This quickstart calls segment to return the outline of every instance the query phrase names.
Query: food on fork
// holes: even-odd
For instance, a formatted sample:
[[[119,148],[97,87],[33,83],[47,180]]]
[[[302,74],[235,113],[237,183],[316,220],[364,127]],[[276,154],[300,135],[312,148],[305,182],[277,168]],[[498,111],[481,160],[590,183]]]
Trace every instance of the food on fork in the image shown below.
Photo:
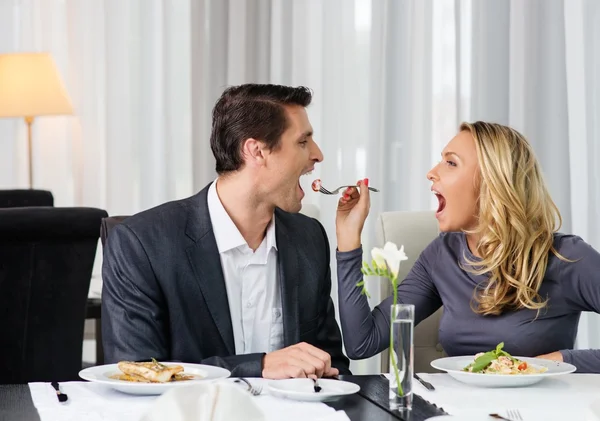
[[[537,368],[530,365],[526,362],[513,357],[507,352],[502,350],[504,344],[502,341],[494,350],[483,353],[476,354],[474,362],[463,368],[463,371],[475,373],[487,374],[516,375],[539,374],[548,371],[546,367]]]
[[[184,367],[177,365],[165,365],[152,358],[152,362],[138,362],[122,361],[118,363],[118,368],[125,374],[117,374],[110,377],[114,379],[135,382],[158,383],[165,383],[174,381],[189,380],[193,379],[194,375],[183,375]]]
[[[321,180],[319,179],[317,179],[312,182],[312,187],[313,191],[318,192],[319,192],[322,186]]]

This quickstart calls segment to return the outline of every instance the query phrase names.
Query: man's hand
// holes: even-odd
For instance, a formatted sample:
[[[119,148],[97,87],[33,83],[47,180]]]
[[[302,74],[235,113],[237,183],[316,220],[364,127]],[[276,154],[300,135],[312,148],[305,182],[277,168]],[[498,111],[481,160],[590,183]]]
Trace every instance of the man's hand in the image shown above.
[[[544,359],[562,362],[564,361],[563,358],[562,353],[558,351],[538,356],[536,358]]]
[[[303,342],[265,355],[263,362],[263,366],[262,377],[270,379],[303,378],[308,377],[316,378],[337,376],[340,372],[335,368],[331,368],[331,358],[329,354],[309,344]]]

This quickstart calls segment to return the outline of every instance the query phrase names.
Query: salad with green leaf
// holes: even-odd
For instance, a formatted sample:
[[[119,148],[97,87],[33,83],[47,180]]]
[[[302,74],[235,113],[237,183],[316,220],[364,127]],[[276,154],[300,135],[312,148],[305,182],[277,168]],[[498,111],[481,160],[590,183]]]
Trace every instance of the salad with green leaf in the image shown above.
[[[464,368],[463,371],[475,373],[488,374],[506,374],[510,375],[521,374],[538,374],[546,371],[548,369],[544,367],[537,368],[530,365],[526,362],[518,359],[514,357],[507,352],[503,350],[504,344],[502,341],[496,347],[496,349],[475,355],[475,360]]]

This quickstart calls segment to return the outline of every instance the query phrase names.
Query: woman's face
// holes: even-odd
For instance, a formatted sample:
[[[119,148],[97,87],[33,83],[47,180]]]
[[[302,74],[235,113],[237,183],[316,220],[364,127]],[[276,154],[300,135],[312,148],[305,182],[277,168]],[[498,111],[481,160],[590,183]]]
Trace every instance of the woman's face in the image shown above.
[[[474,138],[469,131],[461,131],[447,144],[442,153],[442,160],[428,172],[427,177],[433,183],[431,189],[437,197],[439,202],[436,215],[441,232],[454,232],[474,228],[477,222],[479,187],[479,165]]]

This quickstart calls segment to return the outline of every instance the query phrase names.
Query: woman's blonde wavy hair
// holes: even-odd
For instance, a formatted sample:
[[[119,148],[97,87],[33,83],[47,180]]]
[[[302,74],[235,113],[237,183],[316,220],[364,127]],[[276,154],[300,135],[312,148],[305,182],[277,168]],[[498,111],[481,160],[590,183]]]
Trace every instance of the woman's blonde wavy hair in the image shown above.
[[[474,229],[464,231],[478,238],[477,251],[482,260],[472,261],[465,258],[469,271],[478,275],[488,274],[490,279],[475,290],[474,298],[477,303],[473,310],[482,315],[500,315],[506,310],[529,309],[540,310],[548,303],[538,293],[545,275],[546,269],[551,252],[564,260],[553,247],[554,234],[562,224],[562,218],[545,185],[541,171],[531,146],[520,132],[502,125],[477,121],[473,123],[462,123],[460,130],[470,132],[475,141],[480,170],[478,223]]]

